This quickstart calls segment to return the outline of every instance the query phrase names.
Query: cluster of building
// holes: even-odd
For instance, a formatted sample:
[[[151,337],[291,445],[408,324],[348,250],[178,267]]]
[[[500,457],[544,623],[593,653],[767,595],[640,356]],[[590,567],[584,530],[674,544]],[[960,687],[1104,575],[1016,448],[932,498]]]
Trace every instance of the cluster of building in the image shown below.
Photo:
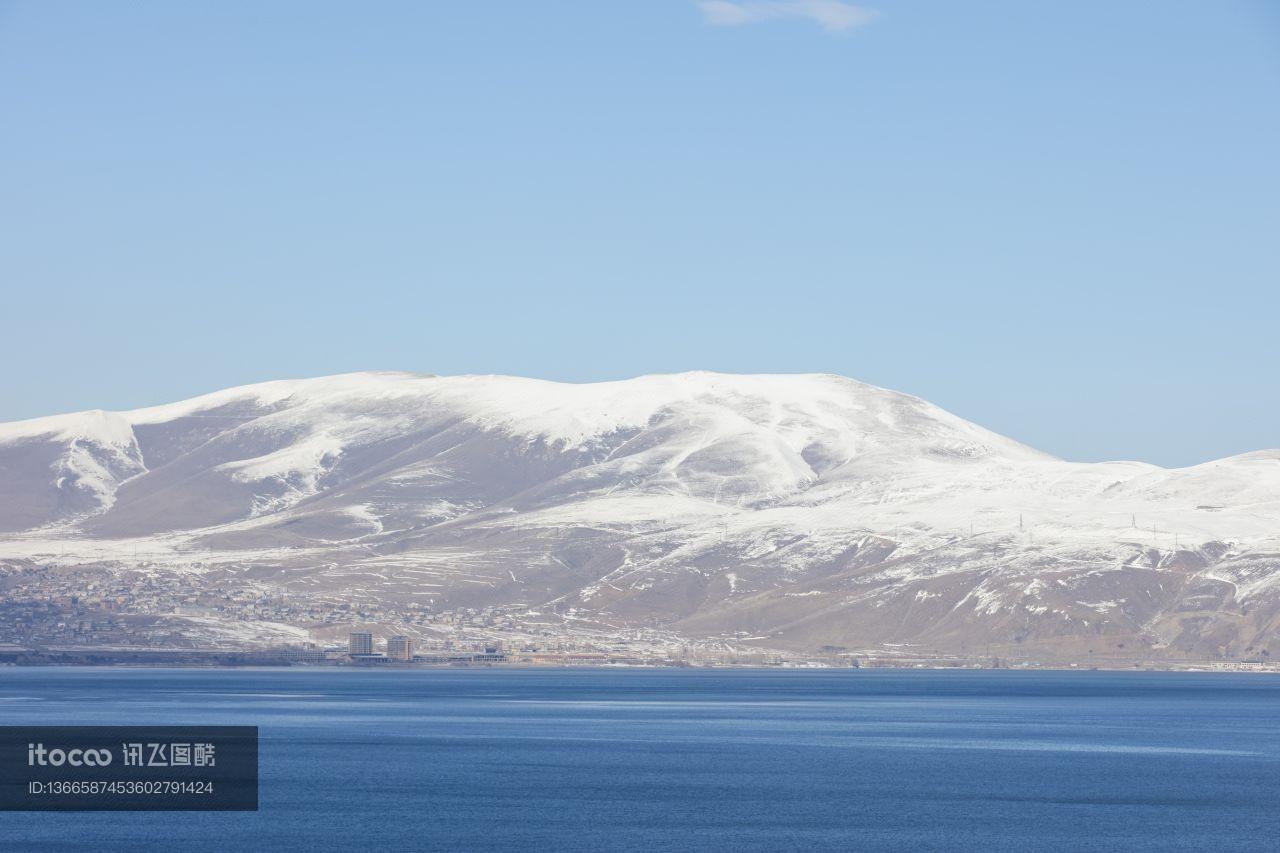
[[[391,662],[402,663],[494,663],[507,661],[508,657],[500,645],[487,645],[481,650],[464,651],[460,650],[447,650],[416,653],[413,638],[400,634],[388,637],[382,651],[378,650],[373,633],[366,631],[356,631],[349,634],[347,656],[349,661],[362,664]]]
[[[190,572],[149,571],[146,566],[126,568],[91,565],[57,567],[0,559],[0,577],[6,593],[0,597],[0,645],[76,647],[206,648],[216,633],[207,627],[218,622],[234,625],[256,623],[301,626],[322,636],[355,624],[395,625],[400,630],[451,636],[461,643],[483,635],[538,636],[548,643],[565,639],[563,631],[551,621],[521,606],[435,608],[430,602],[354,601],[335,590],[286,590],[262,578],[249,579],[195,562]],[[384,654],[390,659],[412,659],[414,651],[388,647]]]
[[[387,639],[384,653],[376,652],[373,633],[361,631],[349,633],[348,657],[354,661],[367,661],[377,659],[406,662],[414,659],[413,640],[405,635],[394,635]]]

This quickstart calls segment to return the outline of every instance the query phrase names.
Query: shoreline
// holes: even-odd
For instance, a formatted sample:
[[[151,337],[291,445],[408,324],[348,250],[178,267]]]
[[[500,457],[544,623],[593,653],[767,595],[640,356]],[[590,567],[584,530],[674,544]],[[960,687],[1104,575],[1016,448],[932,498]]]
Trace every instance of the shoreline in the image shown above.
[[[630,670],[687,672],[691,671],[794,672],[898,672],[976,672],[1153,673],[1280,675],[1280,666],[1142,665],[1087,666],[1053,663],[996,666],[916,664],[912,665],[891,664],[860,666],[830,666],[731,664],[544,664],[504,663],[379,665],[375,666],[355,664],[259,663],[230,664],[157,661],[121,661],[88,663],[76,661],[56,662],[0,663],[0,670],[63,669],[220,671],[375,672],[507,671],[514,672],[613,672]]]

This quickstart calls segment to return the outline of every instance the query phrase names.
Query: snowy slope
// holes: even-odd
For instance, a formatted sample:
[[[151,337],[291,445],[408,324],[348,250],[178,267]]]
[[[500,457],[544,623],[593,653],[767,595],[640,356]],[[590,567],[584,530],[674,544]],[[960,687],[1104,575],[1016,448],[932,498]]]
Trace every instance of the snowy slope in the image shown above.
[[[118,413],[92,412],[0,424],[0,557],[31,558],[70,536],[102,551],[172,553],[181,546],[209,549],[210,559],[279,567],[328,565],[310,577],[316,587],[393,600],[429,589],[442,601],[485,603],[550,601],[635,624],[661,622],[699,633],[759,631],[785,645],[849,645],[911,640],[949,646],[979,635],[1043,642],[1051,652],[1103,630],[1159,649],[1194,631],[1193,643],[1229,624],[1232,642],[1274,631],[1274,602],[1280,599],[1280,451],[1263,451],[1174,471],[1139,463],[1069,464],[993,433],[916,398],[835,376],[684,374],[580,385],[498,376],[438,377],[399,373],[367,373],[246,386],[169,405]],[[1200,587],[1225,591],[1209,609],[1179,610]]]

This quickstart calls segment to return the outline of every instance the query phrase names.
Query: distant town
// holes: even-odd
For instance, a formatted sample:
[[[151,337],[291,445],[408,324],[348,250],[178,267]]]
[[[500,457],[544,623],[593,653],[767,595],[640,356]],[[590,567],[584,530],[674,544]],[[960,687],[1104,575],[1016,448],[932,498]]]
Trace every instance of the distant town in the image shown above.
[[[335,593],[288,590],[269,583],[238,578],[211,591],[208,578],[196,573],[121,570],[118,566],[57,567],[9,563],[0,570],[0,663],[279,665],[310,664],[349,665],[756,665],[849,666],[849,659],[840,655],[802,656],[760,650],[730,639],[692,643],[670,632],[653,629],[612,630],[575,621],[573,613],[518,606],[436,608],[432,603],[352,602]],[[351,631],[352,626],[372,626],[369,630]]]
[[[1280,667],[1262,654],[1253,659],[1136,660],[1103,654],[1081,663],[1040,660],[1007,648],[986,647],[972,654],[954,654],[910,644],[871,649],[824,648],[808,653],[762,647],[762,638],[737,634],[693,640],[658,628],[613,627],[586,620],[570,609],[508,605],[436,608],[434,602],[353,602],[334,592],[287,589],[271,583],[232,575],[215,587],[200,573],[122,569],[119,565],[63,567],[0,561],[0,665],[335,666],[427,667],[434,666],[573,666],[881,668],[1060,668],[1278,672]]]

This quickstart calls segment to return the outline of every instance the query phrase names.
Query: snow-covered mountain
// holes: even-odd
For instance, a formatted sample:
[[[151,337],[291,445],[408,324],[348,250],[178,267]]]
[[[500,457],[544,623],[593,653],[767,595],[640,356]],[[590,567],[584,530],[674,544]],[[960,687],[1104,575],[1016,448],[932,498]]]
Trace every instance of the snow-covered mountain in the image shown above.
[[[208,574],[210,585],[241,577],[295,597],[336,596],[388,610],[429,599],[435,609],[497,605],[619,631],[656,626],[690,637],[744,637],[770,647],[860,649],[902,644],[953,651],[994,645],[1048,658],[1086,658],[1088,654],[1245,656],[1276,644],[1280,602],[1280,451],[1262,451],[1174,471],[1136,462],[1085,464],[1061,461],[960,419],[920,399],[835,376],[683,374],[583,385],[494,376],[436,377],[397,373],[364,373],[236,388],[166,406],[117,413],[85,412],[0,425],[0,558],[20,567],[93,565]]]

